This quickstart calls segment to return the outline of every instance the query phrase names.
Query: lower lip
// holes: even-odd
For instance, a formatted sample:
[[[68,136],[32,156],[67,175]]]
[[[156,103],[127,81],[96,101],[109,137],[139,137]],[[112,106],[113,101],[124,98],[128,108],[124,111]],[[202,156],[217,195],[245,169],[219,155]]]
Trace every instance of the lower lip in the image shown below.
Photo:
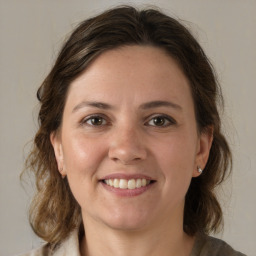
[[[151,188],[156,183],[151,183],[146,186],[138,188],[132,189],[122,189],[113,187],[108,185],[103,182],[101,182],[102,186],[107,190],[117,195],[117,196],[124,197],[131,197],[138,196],[144,193]]]

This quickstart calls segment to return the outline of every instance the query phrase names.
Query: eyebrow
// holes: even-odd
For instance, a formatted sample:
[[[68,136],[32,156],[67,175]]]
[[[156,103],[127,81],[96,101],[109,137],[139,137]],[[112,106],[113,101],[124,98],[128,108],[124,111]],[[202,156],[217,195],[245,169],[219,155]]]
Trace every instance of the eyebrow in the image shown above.
[[[76,106],[74,108],[72,111],[72,113],[73,113],[80,109],[84,107],[92,107],[96,108],[109,110],[110,109],[114,109],[112,108],[114,107],[109,104],[101,102],[96,102],[84,101],[80,103]]]
[[[150,102],[144,103],[138,108],[145,110],[153,108],[162,107],[170,107],[178,110],[182,110],[182,107],[179,105],[175,103],[168,101],[152,101]],[[106,103],[100,102],[88,101],[84,101],[76,105],[72,111],[72,113],[73,113],[84,107],[93,107],[95,108],[109,110],[115,108],[111,105]]]
[[[182,107],[179,105],[175,103],[168,101],[150,101],[152,102],[145,103],[140,106],[140,108],[144,110],[152,108],[163,107],[170,107],[178,110],[182,110]]]

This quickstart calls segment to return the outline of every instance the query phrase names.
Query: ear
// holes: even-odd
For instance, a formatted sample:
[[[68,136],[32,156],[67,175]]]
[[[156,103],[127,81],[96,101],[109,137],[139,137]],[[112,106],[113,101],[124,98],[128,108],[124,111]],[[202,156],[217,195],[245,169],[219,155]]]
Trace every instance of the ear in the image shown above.
[[[50,140],[54,150],[55,156],[60,174],[64,177],[66,176],[66,173],[64,169],[64,161],[62,145],[60,137],[58,132],[55,131],[50,134]]]
[[[202,174],[199,172],[198,171],[198,167],[199,167],[203,170],[205,167],[209,157],[210,150],[212,145],[213,137],[213,127],[211,126],[206,129],[207,130],[202,131],[200,135],[199,136],[197,148],[197,152],[195,164],[193,173],[193,177],[197,177]]]

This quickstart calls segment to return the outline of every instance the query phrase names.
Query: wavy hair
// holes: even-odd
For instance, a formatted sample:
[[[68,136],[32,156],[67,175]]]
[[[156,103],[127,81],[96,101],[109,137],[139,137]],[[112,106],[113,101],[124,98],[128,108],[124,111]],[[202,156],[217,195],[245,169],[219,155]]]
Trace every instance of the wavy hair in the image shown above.
[[[207,233],[217,231],[222,222],[222,211],[214,191],[216,186],[222,182],[229,171],[232,163],[231,153],[227,142],[221,131],[221,123],[218,108],[223,102],[221,91],[216,78],[213,67],[199,44],[186,27],[177,20],[166,15],[158,10],[152,9],[138,10],[130,6],[121,6],[106,11],[79,24],[65,43],[62,48],[52,69],[38,90],[37,96],[40,102],[39,121],[39,128],[35,136],[34,145],[26,162],[26,170],[34,172],[37,190],[30,208],[30,222],[33,229],[36,234],[51,244],[56,245],[65,239],[73,229],[77,228],[81,223],[81,209],[71,193],[67,179],[62,179],[58,170],[53,148],[50,141],[50,134],[58,129],[62,121],[62,115],[70,83],[77,77],[102,53],[111,49],[129,45],[147,45],[161,48],[176,61],[188,79],[194,103],[198,132],[209,132],[209,127],[213,128],[213,141],[208,161],[203,173],[197,178],[193,178],[185,198],[184,219],[184,231],[191,236],[200,231]]]

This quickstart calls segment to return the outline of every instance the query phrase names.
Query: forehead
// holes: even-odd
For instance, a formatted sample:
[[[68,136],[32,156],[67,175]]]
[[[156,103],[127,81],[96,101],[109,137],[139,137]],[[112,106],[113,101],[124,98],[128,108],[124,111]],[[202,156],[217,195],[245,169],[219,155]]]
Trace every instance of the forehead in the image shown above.
[[[78,100],[83,97],[87,100],[104,100],[116,102],[125,100],[135,102],[157,100],[167,100],[172,99],[180,101],[192,100],[190,92],[189,83],[186,77],[174,59],[165,53],[165,51],[159,48],[150,46],[126,46],[117,49],[106,51],[94,60],[88,68],[77,78],[71,83],[67,99],[67,104],[69,100]]]

